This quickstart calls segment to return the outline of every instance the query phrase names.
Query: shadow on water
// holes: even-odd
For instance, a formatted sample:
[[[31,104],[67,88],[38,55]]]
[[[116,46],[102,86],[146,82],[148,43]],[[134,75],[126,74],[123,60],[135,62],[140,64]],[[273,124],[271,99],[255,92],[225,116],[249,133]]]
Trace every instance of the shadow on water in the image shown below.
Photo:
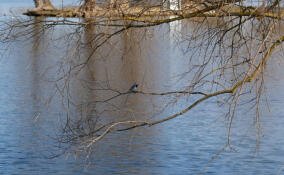
[[[71,151],[78,146],[75,141],[68,140],[67,123],[74,124],[81,121],[85,122],[84,127],[73,130],[79,133],[86,133],[93,130],[99,124],[108,121],[118,121],[124,119],[157,119],[177,112],[187,106],[189,101],[195,98],[190,96],[180,96],[164,97],[130,93],[103,103],[97,102],[112,97],[117,91],[126,93],[133,83],[139,83],[138,90],[149,92],[160,92],[185,89],[196,76],[189,71],[191,66],[202,63],[204,55],[193,53],[188,48],[190,37],[188,33],[197,32],[202,29],[197,22],[189,21],[179,21],[157,27],[141,29],[131,29],[116,36],[108,41],[93,54],[97,43],[100,39],[97,34],[103,31],[114,29],[95,26],[87,26],[80,28],[79,33],[66,35],[75,28],[59,26],[51,30],[42,30],[42,24],[36,22],[41,18],[35,18],[32,37],[23,43],[19,42],[12,43],[13,50],[2,59],[0,65],[0,171],[4,174],[183,174],[199,174],[215,154],[226,144],[227,122],[224,116],[227,108],[218,106],[215,98],[208,101],[179,118],[157,126],[135,129],[130,131],[116,133],[108,136],[95,146],[93,155],[88,159],[82,154],[73,154],[66,159],[67,153],[53,159],[47,159],[68,147]],[[264,135],[260,142],[259,153],[255,155],[256,146],[255,131],[253,127],[254,113],[245,108],[240,111],[234,127],[235,131],[232,140],[237,151],[227,150],[210,165],[203,173],[208,174],[229,174],[233,172],[240,174],[270,174],[275,172],[282,166],[284,149],[280,146],[284,141],[281,135],[283,119],[282,114],[282,80],[274,77],[281,77],[282,71],[280,66],[274,64],[269,65],[267,78],[268,94],[271,99],[271,112],[267,112],[266,108],[261,109],[263,116],[263,125]],[[81,71],[69,72],[71,67],[85,60],[91,54],[92,58]],[[66,143],[58,143],[58,138],[66,139],[60,136],[67,136]],[[229,81],[234,78],[233,72],[226,77]],[[180,36],[187,41],[179,41]]]

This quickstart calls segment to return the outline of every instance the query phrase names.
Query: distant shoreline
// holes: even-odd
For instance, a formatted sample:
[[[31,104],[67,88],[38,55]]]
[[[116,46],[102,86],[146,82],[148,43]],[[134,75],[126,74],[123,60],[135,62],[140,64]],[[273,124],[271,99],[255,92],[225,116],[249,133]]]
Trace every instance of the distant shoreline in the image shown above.
[[[149,8],[141,6],[142,7],[131,7],[124,10],[118,9],[110,9],[96,6],[92,11],[83,11],[79,8],[75,7],[64,8],[60,10],[59,9],[53,10],[29,10],[23,13],[24,15],[31,16],[59,17],[71,17],[83,18],[106,17],[108,18],[113,17],[138,17],[136,18],[143,17],[154,17],[177,16],[188,16],[195,13],[195,17],[218,17],[235,15],[236,16],[247,16],[251,15],[258,16],[263,16],[275,18],[283,18],[284,8],[280,8],[280,11],[272,13],[273,12],[266,13],[262,13],[257,11],[255,7],[249,6],[242,8],[238,6],[226,6],[221,9],[208,11],[201,13],[201,8],[184,8],[181,10],[164,10],[159,7],[149,7]],[[200,13],[197,12],[200,10]]]

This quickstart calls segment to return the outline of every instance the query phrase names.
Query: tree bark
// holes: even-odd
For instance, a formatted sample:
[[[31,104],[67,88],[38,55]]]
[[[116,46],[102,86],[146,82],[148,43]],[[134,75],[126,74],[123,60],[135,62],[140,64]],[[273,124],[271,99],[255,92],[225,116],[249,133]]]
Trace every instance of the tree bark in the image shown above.
[[[96,3],[96,0],[85,0],[84,4],[82,5],[81,9],[85,11],[94,11]]]
[[[115,9],[113,8],[118,8],[125,9],[129,8],[129,6],[130,0],[110,0],[110,8]]]
[[[34,0],[34,5],[35,3],[36,10],[55,10],[55,8],[50,1],[51,0]]]

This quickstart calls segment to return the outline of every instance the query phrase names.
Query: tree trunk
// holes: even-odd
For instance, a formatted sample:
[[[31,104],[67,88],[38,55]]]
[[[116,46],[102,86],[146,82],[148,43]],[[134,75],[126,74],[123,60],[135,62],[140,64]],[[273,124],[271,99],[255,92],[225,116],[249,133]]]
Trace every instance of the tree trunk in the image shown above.
[[[53,10],[56,8],[51,4],[50,0],[34,0],[35,6],[37,11],[38,10]]]
[[[93,11],[95,9],[96,1],[97,0],[85,0],[84,4],[82,5],[81,9],[85,11]]]
[[[125,9],[129,8],[129,6],[130,0],[110,0],[110,8],[114,9],[113,8]]]

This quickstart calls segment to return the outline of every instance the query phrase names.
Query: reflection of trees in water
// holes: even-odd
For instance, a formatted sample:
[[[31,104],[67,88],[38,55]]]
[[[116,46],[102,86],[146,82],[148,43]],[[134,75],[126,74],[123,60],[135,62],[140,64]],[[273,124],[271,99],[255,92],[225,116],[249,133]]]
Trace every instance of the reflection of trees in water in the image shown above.
[[[227,107],[228,132],[227,143],[222,151],[231,147],[230,137],[236,111],[240,104],[250,104],[258,110],[261,97],[264,91],[264,74],[266,65],[272,55],[281,46],[284,39],[282,34],[275,33],[280,22],[277,18],[264,17],[270,15],[265,13],[256,15],[254,11],[252,15],[234,15],[230,17],[181,19],[185,16],[176,16],[169,18],[153,19],[135,18],[131,21],[106,19],[88,20],[82,22],[67,20],[42,20],[43,28],[57,31],[57,25],[66,25],[65,29],[69,29],[63,37],[74,46],[74,50],[67,52],[66,58],[57,65],[60,74],[55,76],[54,82],[58,88],[58,93],[62,95],[68,109],[75,108],[76,112],[67,112],[66,121],[62,135],[61,141],[75,144],[73,150],[86,151],[90,153],[97,142],[101,140],[108,134],[130,130],[146,126],[150,127],[182,116],[186,113],[204,102],[217,97],[221,104]],[[32,25],[40,22],[26,21],[8,26],[9,30],[14,32],[11,26],[25,28],[24,33],[29,32]],[[193,13],[192,18],[220,7],[222,5],[208,2],[199,13]],[[256,128],[260,133],[260,116],[257,112],[255,119]],[[23,34],[15,32],[5,35],[7,40],[11,36],[19,37]],[[137,91],[127,91],[136,82],[140,84]],[[164,110],[175,107],[175,105],[179,105],[172,113]],[[266,9],[276,9],[273,2]],[[176,65],[174,77],[169,73]],[[165,23],[169,23],[169,30],[165,31]],[[171,82],[169,86],[164,86],[167,82]]]
[[[123,70],[127,67],[133,67],[133,60],[129,60],[125,55],[121,63],[118,57],[114,63],[106,61],[109,66],[110,71],[106,70],[107,74],[112,78],[105,77],[107,80],[103,88],[95,90],[93,92],[104,91],[109,95],[108,90],[114,94],[109,97],[104,93],[101,101],[95,103],[103,102],[103,106],[108,110],[107,114],[119,117],[114,119],[112,117],[106,122],[101,123],[95,132],[100,135],[93,138],[86,144],[87,148],[106,134],[114,130],[127,130],[133,128],[147,125],[151,126],[174,118],[182,115],[200,103],[212,97],[224,94],[230,94],[223,102],[228,102],[231,110],[230,119],[232,121],[237,104],[242,94],[250,92],[252,88],[256,88],[257,94],[261,94],[262,85],[261,81],[257,81],[251,86],[243,86],[248,82],[253,81],[254,77],[258,75],[261,70],[261,66],[266,59],[261,62],[253,58],[248,58],[246,54],[259,54],[250,49],[238,45],[232,48],[241,53],[237,55],[237,59],[233,59],[236,55],[233,55],[234,50],[224,50],[217,45],[210,44],[215,43],[218,38],[208,38],[201,32],[203,38],[199,39],[195,39],[195,43],[190,43],[191,49],[197,49],[201,52],[197,55],[191,51],[188,56],[188,72],[184,72],[182,76],[189,78],[179,80],[190,83],[179,91],[174,90],[170,92],[161,93],[151,92],[146,92],[142,89],[136,93],[132,94],[127,92],[128,87],[119,82],[124,82],[128,75],[132,76],[130,68],[130,72]],[[165,101],[167,107],[185,98],[193,99],[186,102],[192,104],[180,112],[168,117],[158,120],[139,118],[129,118],[125,116],[123,105],[125,98],[121,98],[129,95],[137,97],[138,94],[151,97],[155,96],[174,95]],[[235,36],[231,33],[223,39],[222,47],[231,46],[230,38]],[[252,59],[257,68],[248,72],[247,74],[247,70],[252,68],[247,63],[251,63]],[[218,32],[223,28],[215,28],[211,26],[209,28]],[[246,38],[248,33],[245,31],[241,34]],[[204,29],[207,26],[201,26],[198,30]],[[253,44],[260,46],[262,43],[257,42]],[[114,45],[120,45],[118,40]],[[133,110],[129,105],[127,110]],[[264,54],[264,59],[269,54]],[[121,67],[122,69],[118,68],[118,72],[115,67]],[[112,59],[112,53],[108,55]],[[200,31],[195,31],[198,35]],[[271,46],[273,47],[278,44],[277,43]],[[95,67],[94,70],[100,69]],[[134,63],[136,66],[140,64]],[[124,88],[116,88],[122,86]],[[143,45],[143,42],[138,43]],[[108,116],[104,117],[103,121]],[[257,35],[255,32],[253,35]],[[114,111],[113,113],[109,111]]]

